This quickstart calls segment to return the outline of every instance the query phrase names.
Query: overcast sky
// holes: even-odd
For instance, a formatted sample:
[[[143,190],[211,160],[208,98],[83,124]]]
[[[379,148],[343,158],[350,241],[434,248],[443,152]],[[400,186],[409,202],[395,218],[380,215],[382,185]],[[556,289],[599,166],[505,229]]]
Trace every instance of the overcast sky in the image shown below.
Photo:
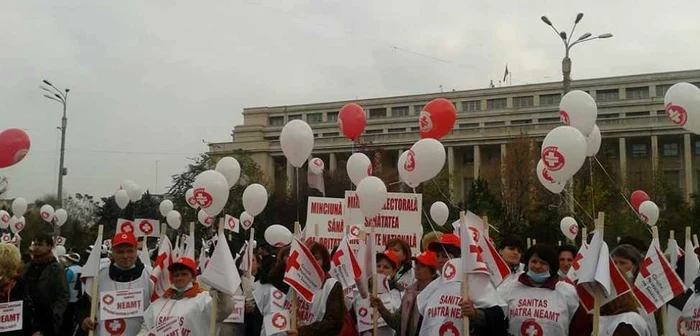
[[[346,0],[289,0],[177,1],[43,1],[19,0],[3,1],[0,22],[0,130],[13,127],[26,129],[32,140],[31,153],[18,165],[0,170],[11,182],[7,197],[22,196],[30,200],[56,191],[61,104],[43,98],[39,85],[44,77],[60,88],[70,87],[65,193],[83,192],[98,196],[112,195],[122,179],[129,179],[160,194],[170,183],[170,175],[183,171],[188,158],[208,149],[203,142],[229,141],[232,127],[242,121],[242,107],[304,103],[439,91],[440,84],[447,90],[481,88],[502,77],[507,62],[514,85],[559,80],[563,46],[551,30],[539,20],[546,14],[558,28],[568,30],[577,12],[586,13],[575,34],[613,32],[613,39],[590,42],[574,49],[572,56],[574,79],[700,68],[700,28],[697,24],[700,1],[676,1],[671,7],[655,2],[595,0],[580,1]]]

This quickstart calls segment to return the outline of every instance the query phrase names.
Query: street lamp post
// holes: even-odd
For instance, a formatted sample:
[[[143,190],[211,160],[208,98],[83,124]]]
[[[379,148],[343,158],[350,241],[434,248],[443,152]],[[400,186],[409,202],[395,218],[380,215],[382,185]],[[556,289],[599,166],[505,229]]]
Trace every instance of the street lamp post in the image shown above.
[[[576,26],[582,19],[584,15],[583,13],[578,13],[573,24],[573,25],[569,35],[564,31],[559,31],[546,16],[542,16],[541,19],[545,24],[552,28],[557,35],[563,42],[565,49],[565,54],[562,60],[563,90],[564,95],[570,91],[571,79],[571,60],[569,56],[571,50],[575,45],[593,40],[610,38],[614,35],[610,33],[606,33],[595,36],[588,32],[583,34],[572,43],[572,39]],[[573,188],[573,177],[569,182],[567,188],[567,192],[569,200],[569,211],[574,214],[575,210]]]
[[[59,165],[57,195],[61,203],[61,207],[63,207],[63,176],[66,175],[64,164],[65,141],[67,124],[67,118],[66,114],[67,106],[67,99],[70,89],[67,88],[62,91],[57,88],[47,80],[43,80],[43,84],[50,86],[48,87],[43,85],[39,87],[46,92],[44,95],[47,99],[53,100],[59,102],[63,107],[63,113],[61,121],[61,141]]]

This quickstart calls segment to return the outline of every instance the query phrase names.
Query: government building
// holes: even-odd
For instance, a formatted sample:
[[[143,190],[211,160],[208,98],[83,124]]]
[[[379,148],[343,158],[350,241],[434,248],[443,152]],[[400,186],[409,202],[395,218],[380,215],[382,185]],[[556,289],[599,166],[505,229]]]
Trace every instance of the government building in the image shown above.
[[[353,150],[353,144],[339,132],[337,121],[339,109],[348,102],[358,103],[366,110],[367,126],[359,141],[367,148],[381,148],[390,154],[382,158],[382,167],[395,169],[398,155],[420,139],[417,119],[423,106],[434,98],[446,98],[453,102],[457,110],[457,120],[451,133],[441,139],[447,150],[447,161],[445,167],[450,172],[453,201],[464,201],[472,181],[479,177],[485,162],[501,160],[506,150],[506,144],[523,134],[540,142],[549,131],[561,124],[558,113],[558,107],[562,94],[562,82],[535,84],[402,96],[284,106],[244,108],[243,113],[243,124],[234,126],[231,142],[209,144],[209,154],[221,157],[239,149],[247,151],[260,166],[268,181],[277,188],[294,183],[294,168],[287,163],[280,146],[279,136],[284,124],[293,119],[303,119],[313,128],[315,139],[313,155],[324,160],[327,169],[345,171],[344,164]],[[620,177],[627,187],[634,190],[634,177],[651,168],[660,173],[671,183],[676,185],[688,198],[700,189],[700,137],[672,124],[665,115],[663,103],[666,91],[676,82],[688,82],[700,87],[700,70],[635,75],[572,81],[571,89],[586,90],[596,100],[598,107],[597,123],[602,133],[604,150],[599,153],[612,163],[606,169]]]

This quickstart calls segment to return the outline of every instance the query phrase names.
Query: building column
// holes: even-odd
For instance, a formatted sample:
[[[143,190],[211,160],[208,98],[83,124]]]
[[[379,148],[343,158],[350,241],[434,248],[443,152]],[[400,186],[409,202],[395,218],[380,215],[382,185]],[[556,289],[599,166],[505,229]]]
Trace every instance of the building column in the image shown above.
[[[451,201],[455,200],[454,190],[455,192],[454,181],[455,160],[454,153],[454,147],[450,146],[451,147],[447,147],[447,158],[448,172],[449,176],[448,177],[449,183],[448,183],[450,191],[450,195]]]
[[[658,141],[658,136],[656,135],[652,135],[651,138],[651,149],[652,171],[657,173],[658,169],[659,162]]]
[[[626,143],[626,139],[622,137],[620,138],[619,139],[619,158],[620,174],[622,185],[626,185],[627,177],[627,164]]]
[[[290,192],[294,190],[295,182],[295,176],[294,172],[295,172],[294,168],[288,160],[287,159],[286,166],[287,187],[287,188]]]
[[[683,142],[684,150],[684,160],[685,182],[686,200],[691,202],[691,196],[693,192],[693,171],[692,162],[693,158],[692,153],[691,138],[691,134],[684,134],[684,144]]]
[[[331,172],[335,172],[337,168],[337,161],[336,154],[334,153],[330,153],[329,156],[329,171]]]
[[[474,145],[473,147],[474,155],[473,170],[474,168],[473,177],[475,180],[479,178],[480,172],[480,166],[481,162],[480,157],[480,146],[478,145]]]

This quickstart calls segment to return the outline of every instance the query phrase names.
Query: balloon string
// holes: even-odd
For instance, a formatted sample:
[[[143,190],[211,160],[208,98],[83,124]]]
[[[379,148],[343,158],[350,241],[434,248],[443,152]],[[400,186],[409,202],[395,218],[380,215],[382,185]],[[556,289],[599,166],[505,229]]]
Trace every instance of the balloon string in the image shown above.
[[[435,234],[437,238],[438,236],[439,231],[436,230],[431,221],[428,215],[425,210],[426,209],[422,209],[422,212],[430,226],[430,227],[434,234]],[[448,253],[444,245],[440,244],[445,254],[450,260],[452,259]],[[412,188],[414,195],[417,194],[416,189]],[[422,249],[422,236],[421,238],[421,251]],[[442,270],[437,270],[440,271]]]
[[[438,191],[443,197],[450,205],[453,209],[454,208],[461,210],[459,207],[454,206],[454,205],[449,197],[446,196],[441,189],[439,185],[435,180],[436,179],[432,179],[432,181],[436,187]]]
[[[591,196],[591,205],[592,213],[595,214],[596,212],[594,194],[594,178],[593,180],[592,156],[588,158],[589,167],[590,187],[591,193],[590,198]]]
[[[300,212],[299,207],[300,199],[299,192],[300,194],[299,188],[300,190],[299,177],[299,168],[295,167],[296,181],[296,204],[297,218],[297,222],[301,221],[300,220]]]
[[[598,157],[593,157],[607,177],[608,177],[610,181],[613,185],[619,192],[620,194],[627,204],[632,211],[643,224],[645,224],[644,220],[641,216],[632,205],[628,198],[626,197],[624,191],[623,193],[623,188],[619,187],[609,173],[600,162],[597,158]],[[648,226],[644,226],[651,232],[651,230]]]
[[[568,206],[574,207],[575,208],[576,207],[571,205],[578,205],[584,213],[589,218],[593,221],[595,220],[578,201],[573,197],[570,198],[574,201],[574,204],[569,203],[568,198],[563,196],[562,194],[558,194],[564,203]],[[572,215],[577,218],[581,223],[585,223],[585,219],[579,216],[574,212]],[[569,192],[564,189],[563,192]]]

